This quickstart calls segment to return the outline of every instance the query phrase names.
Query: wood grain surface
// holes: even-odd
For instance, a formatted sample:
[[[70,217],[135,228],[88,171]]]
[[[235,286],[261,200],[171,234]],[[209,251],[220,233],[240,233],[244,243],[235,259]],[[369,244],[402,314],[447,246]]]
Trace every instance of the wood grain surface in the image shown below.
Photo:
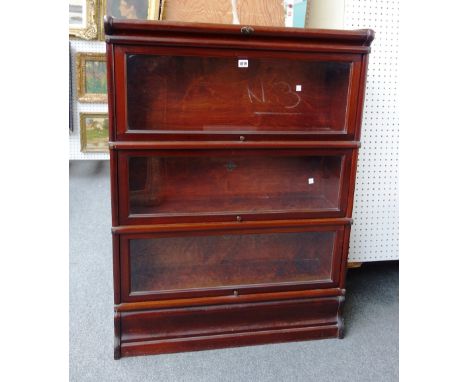
[[[164,7],[163,20],[174,21],[233,24],[233,6],[235,6],[240,24],[245,25],[276,26],[284,26],[284,9],[282,0],[238,0],[234,1],[228,0],[200,0],[196,1],[184,0],[167,0]]]
[[[195,1],[191,0],[166,0],[164,8],[163,20],[208,23],[219,23],[232,24],[232,8],[230,0],[199,0]]]
[[[237,10],[240,24],[247,25],[276,26],[284,26],[284,9],[282,0],[237,0]]]

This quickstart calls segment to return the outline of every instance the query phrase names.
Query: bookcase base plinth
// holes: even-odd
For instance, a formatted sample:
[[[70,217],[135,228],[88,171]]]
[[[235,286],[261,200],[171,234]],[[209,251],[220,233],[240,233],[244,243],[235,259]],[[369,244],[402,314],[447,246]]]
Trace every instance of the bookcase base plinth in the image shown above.
[[[255,303],[189,307],[169,309],[118,312],[116,324],[120,333],[116,358],[129,356],[172,353],[283,342],[342,337],[341,307],[344,300],[343,295],[337,297],[260,302]]]

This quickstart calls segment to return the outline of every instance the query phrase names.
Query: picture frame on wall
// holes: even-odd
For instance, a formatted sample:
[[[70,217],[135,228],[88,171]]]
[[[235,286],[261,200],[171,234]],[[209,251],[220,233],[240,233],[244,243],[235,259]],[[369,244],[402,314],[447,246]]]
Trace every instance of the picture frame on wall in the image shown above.
[[[106,14],[114,17],[118,19],[126,19],[157,20],[159,17],[160,0],[104,0],[103,3],[106,3],[105,10],[106,10]]]
[[[107,153],[109,150],[108,144],[109,136],[109,124],[108,113],[85,113],[80,113],[80,130],[81,152],[87,153],[88,152],[92,152]]]
[[[87,40],[97,39],[97,10],[98,12],[97,0],[69,0],[69,35],[75,37]]]
[[[76,80],[77,88],[77,97],[80,102],[91,103],[107,103],[107,82],[106,55],[103,53],[96,53],[80,52],[76,54],[76,70],[77,76]]]
[[[165,0],[100,0],[100,28],[99,39],[103,41],[105,35],[104,30],[103,19],[105,15],[109,15],[117,19],[123,19],[160,20],[161,10]]]

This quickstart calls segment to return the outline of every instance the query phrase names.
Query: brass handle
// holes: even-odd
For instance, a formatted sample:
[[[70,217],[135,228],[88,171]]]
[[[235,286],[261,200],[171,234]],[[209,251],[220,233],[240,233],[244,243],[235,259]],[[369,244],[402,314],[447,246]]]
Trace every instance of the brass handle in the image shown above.
[[[253,33],[255,29],[250,26],[243,26],[240,31],[241,31],[242,34],[248,35]]]

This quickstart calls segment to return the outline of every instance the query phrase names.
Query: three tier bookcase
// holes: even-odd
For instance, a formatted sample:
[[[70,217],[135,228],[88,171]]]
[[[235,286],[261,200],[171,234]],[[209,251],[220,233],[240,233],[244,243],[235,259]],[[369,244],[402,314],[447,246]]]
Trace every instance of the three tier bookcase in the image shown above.
[[[186,23],[118,20],[107,18],[105,22],[108,72],[115,322],[115,357],[207,349],[223,347],[343,336],[342,309],[345,297],[345,279],[368,55],[374,34],[371,30],[343,31]]]

